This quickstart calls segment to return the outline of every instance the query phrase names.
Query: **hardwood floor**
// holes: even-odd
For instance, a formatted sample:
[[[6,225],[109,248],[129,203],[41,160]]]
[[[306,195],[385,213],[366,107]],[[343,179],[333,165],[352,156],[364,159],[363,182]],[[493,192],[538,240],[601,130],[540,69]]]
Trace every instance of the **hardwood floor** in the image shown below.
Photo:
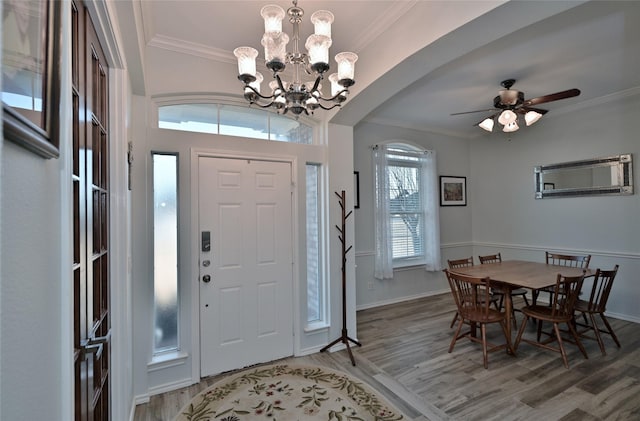
[[[515,357],[500,351],[489,354],[489,368],[484,370],[480,345],[460,339],[452,353],[447,352],[454,330],[449,328],[455,307],[450,294],[436,296],[365,310],[358,312],[358,339],[363,346],[353,348],[357,366],[353,367],[345,350],[282,360],[293,363],[312,363],[341,370],[361,379],[376,389],[413,421],[436,420],[581,420],[640,420],[640,324],[609,318],[622,346],[619,350],[608,335],[604,336],[607,355],[603,357],[595,340],[582,340],[590,359],[585,359],[575,345],[566,344],[570,370],[564,368],[560,354],[521,343]],[[151,397],[150,402],[136,408],[134,421],[171,420],[192,397],[225,376],[220,375],[204,379],[198,384],[180,390]],[[499,327],[495,326],[487,335],[499,340]],[[532,324],[524,334],[535,338]]]

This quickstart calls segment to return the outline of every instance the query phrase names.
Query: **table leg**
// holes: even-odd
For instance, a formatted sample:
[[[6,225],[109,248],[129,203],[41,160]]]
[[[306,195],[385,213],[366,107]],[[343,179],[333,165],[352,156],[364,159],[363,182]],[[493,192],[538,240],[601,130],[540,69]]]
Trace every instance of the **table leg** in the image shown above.
[[[509,346],[507,346],[507,353],[512,354],[511,346],[512,340],[512,321],[513,309],[512,311],[513,305],[512,301],[511,288],[503,288],[504,293],[505,313],[506,311],[505,317],[507,336],[509,342]]]

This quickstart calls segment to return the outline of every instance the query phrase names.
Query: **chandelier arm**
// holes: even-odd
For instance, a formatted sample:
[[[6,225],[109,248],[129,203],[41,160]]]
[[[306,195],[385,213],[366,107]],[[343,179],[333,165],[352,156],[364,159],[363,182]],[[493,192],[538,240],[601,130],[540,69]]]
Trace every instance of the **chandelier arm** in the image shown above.
[[[273,95],[267,96],[262,95],[261,93],[251,86],[247,85],[245,85],[245,88],[249,88],[250,89],[258,96],[263,99],[273,100],[275,99]]]
[[[284,85],[279,75],[277,74],[275,74],[275,77],[277,81],[278,85],[278,86],[282,92],[286,92],[285,91]]]
[[[268,108],[272,106],[274,102],[272,101],[267,104],[264,105],[260,103],[257,101],[251,101],[250,104],[252,105],[256,105],[260,107],[261,108]]]
[[[322,76],[318,76],[316,79],[312,88],[310,91],[310,92],[314,92],[318,89],[320,82],[322,78]]]
[[[349,91],[346,89],[340,90],[337,94],[329,98],[325,98],[321,96],[317,97],[317,98],[322,100],[328,102],[334,101],[341,98],[343,98],[345,97],[341,95],[344,94],[345,94],[345,96],[349,94]]]
[[[322,108],[324,110],[330,110],[337,107],[341,107],[341,104],[339,103],[337,103],[329,107],[327,107],[320,103],[318,103],[318,107]]]

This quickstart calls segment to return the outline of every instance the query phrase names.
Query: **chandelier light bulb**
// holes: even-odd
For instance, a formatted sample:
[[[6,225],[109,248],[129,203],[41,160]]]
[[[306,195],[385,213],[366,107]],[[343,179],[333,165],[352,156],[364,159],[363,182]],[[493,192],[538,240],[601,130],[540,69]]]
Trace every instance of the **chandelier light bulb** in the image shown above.
[[[517,115],[512,111],[508,109],[505,109],[500,115],[498,119],[499,123],[506,126],[510,123],[515,122],[517,119]]]
[[[334,15],[329,11],[324,10],[320,10],[312,13],[310,20],[314,25],[314,29],[315,35],[319,35],[324,36],[331,38],[331,25],[334,20]]]
[[[359,57],[354,53],[350,52],[341,52],[336,55],[335,59],[338,64],[338,77],[339,81],[348,80],[354,80],[355,63]]]
[[[543,115],[543,114],[537,112],[532,110],[531,110],[526,113],[524,117],[526,125],[527,126],[529,126],[533,124],[539,120]]]
[[[488,132],[492,132],[494,125],[494,119],[492,118],[487,118],[477,125]]]
[[[319,63],[324,63],[328,65],[329,61],[329,48],[332,44],[332,40],[328,37],[323,35],[311,34],[307,39],[305,44],[305,48],[307,48],[309,55],[309,61],[311,65]]]
[[[265,33],[278,33],[282,32],[282,21],[285,16],[285,12],[283,8],[277,5],[270,4],[263,7],[260,13],[264,20],[264,25]]]
[[[234,50],[234,54],[238,60],[239,75],[249,75],[255,77],[256,75],[256,58],[258,54],[257,50],[251,47],[239,47]]]
[[[265,60],[269,68],[280,67],[284,68],[286,57],[286,47],[290,37],[285,33],[282,32],[278,33],[265,33],[260,43],[264,46]]]

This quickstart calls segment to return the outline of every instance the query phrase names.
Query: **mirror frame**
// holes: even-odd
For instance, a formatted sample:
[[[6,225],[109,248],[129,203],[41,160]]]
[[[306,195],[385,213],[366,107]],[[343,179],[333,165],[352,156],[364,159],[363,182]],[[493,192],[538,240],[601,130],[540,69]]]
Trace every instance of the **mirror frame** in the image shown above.
[[[620,155],[554,164],[538,166],[534,167],[535,189],[535,198],[538,199],[564,197],[589,196],[600,195],[633,195],[632,154],[622,154]],[[555,189],[544,189],[545,184],[544,175],[568,169],[593,168],[597,167],[611,167],[616,169],[619,181],[621,179],[621,185]]]

